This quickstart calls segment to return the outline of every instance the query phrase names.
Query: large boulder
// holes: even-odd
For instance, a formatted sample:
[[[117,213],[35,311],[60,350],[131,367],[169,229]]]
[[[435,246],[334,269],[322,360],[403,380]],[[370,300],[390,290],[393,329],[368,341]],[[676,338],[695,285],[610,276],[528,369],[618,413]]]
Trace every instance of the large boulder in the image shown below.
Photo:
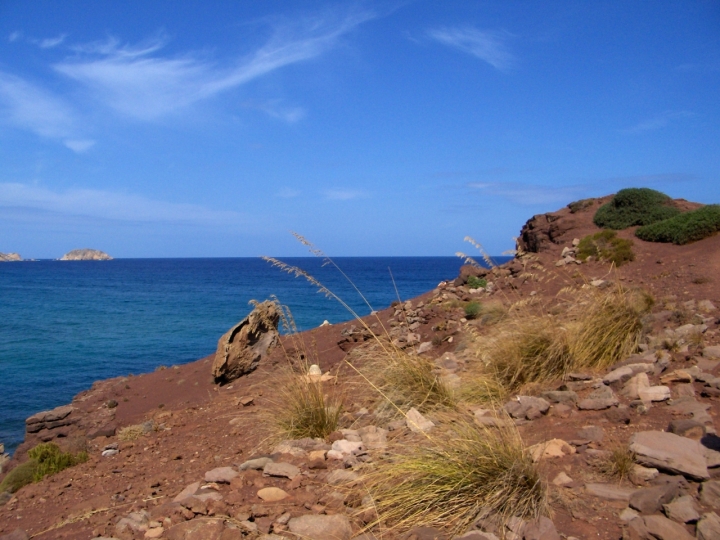
[[[670,433],[655,431],[647,431],[634,434],[630,440],[630,450],[636,454],[636,458],[641,464],[659,468],[675,474],[682,474],[698,480],[704,480],[710,478],[702,445],[697,441]]]
[[[217,382],[228,382],[254,370],[265,355],[270,347],[276,344],[278,339],[278,332],[277,328],[280,316],[277,306],[272,301],[266,301],[261,303],[257,303],[254,310],[244,319],[234,326],[220,338],[211,373]]]

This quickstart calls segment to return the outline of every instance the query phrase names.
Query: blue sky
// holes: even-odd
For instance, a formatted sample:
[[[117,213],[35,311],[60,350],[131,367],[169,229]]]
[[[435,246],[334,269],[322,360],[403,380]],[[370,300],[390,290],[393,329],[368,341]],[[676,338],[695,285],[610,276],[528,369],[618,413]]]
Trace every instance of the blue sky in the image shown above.
[[[720,4],[714,1],[592,2],[433,1],[379,2],[242,1],[65,2],[0,0],[0,251],[19,251],[24,257],[51,258],[77,247],[97,247],[119,257],[285,256],[307,254],[287,231],[299,231],[331,255],[446,255],[473,249],[462,241],[470,234],[495,255],[511,248],[523,222],[534,214],[555,210],[575,199],[612,193],[624,187],[653,187],[671,195],[707,203],[720,202]]]

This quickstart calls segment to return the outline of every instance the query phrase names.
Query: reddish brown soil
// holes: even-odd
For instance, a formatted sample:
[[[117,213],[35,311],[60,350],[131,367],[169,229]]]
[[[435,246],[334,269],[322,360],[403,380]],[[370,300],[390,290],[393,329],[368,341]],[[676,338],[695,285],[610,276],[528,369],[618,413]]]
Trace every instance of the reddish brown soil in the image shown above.
[[[239,464],[270,449],[267,415],[278,392],[278,370],[287,362],[280,347],[257,370],[223,387],[215,384],[210,375],[212,356],[187,364],[132,377],[101,381],[75,398],[72,404],[87,414],[99,416],[98,427],[109,422],[120,428],[152,419],[163,428],[131,442],[119,442],[119,455],[103,458],[99,452],[118,437],[98,437],[88,441],[90,461],[21,489],[10,502],[0,507],[0,537],[19,527],[38,539],[87,539],[97,535],[113,536],[115,520],[133,510],[158,508],[179,493],[186,485],[202,479],[205,472],[215,467]],[[616,280],[628,286],[647,288],[658,301],[657,309],[675,308],[686,300],[709,300],[720,306],[720,234],[686,246],[646,243],[635,238],[631,229],[618,234],[634,241],[635,261],[614,270],[601,262],[555,267],[563,247],[570,246],[573,240],[599,230],[591,223],[595,206],[572,215],[567,208],[553,214],[563,226],[552,242],[545,244],[544,250],[509,264],[526,268],[506,276],[493,276],[500,290],[491,297],[500,299],[535,296],[551,298],[564,287],[597,279]],[[584,425],[601,425],[606,431],[604,442],[587,445],[578,454],[543,464],[548,479],[565,470],[578,484],[569,488],[551,488],[555,525],[563,535],[587,538],[616,539],[622,537],[617,512],[627,506],[584,496],[582,481],[600,477],[590,464],[586,448],[608,449],[616,441],[626,441],[630,433],[647,429],[664,429],[672,417],[666,407],[657,406],[644,416],[632,411],[628,425],[604,411],[573,411],[567,419],[550,414],[519,427],[524,440],[529,444],[556,437],[568,440],[577,439],[577,430]],[[324,500],[323,471],[312,473],[298,481],[267,478],[249,470],[228,486],[220,486],[225,506],[217,512],[234,515],[258,501],[254,495],[259,487],[274,485],[291,492],[291,500],[273,504],[275,515],[286,508],[297,514],[321,502],[331,512],[340,511]],[[341,378],[352,379],[353,371],[343,361],[350,349],[363,341],[359,334],[343,335],[343,330],[359,325],[356,321],[315,329],[300,335],[312,361]],[[462,318],[462,308],[434,310],[417,331],[423,342],[439,337],[429,356],[435,358],[462,345],[463,330],[432,330],[440,322]],[[354,414],[374,398],[365,390],[346,397],[346,409]],[[697,400],[711,405],[710,413],[715,419],[720,413],[719,398],[700,398],[702,384],[694,382]],[[693,364],[692,354],[675,353],[672,369]],[[711,323],[706,344],[720,342],[716,323]],[[389,308],[378,314],[384,326],[396,310]],[[350,415],[348,425],[361,426],[366,420]],[[110,399],[119,403],[110,415],[105,405]],[[432,299],[432,290],[412,303]],[[253,397],[252,403],[243,407],[240,398]],[[293,342],[285,337],[285,349],[292,350]],[[475,298],[459,290],[460,300]],[[367,317],[368,324],[378,324],[378,318]],[[18,451],[20,458],[30,442]]]

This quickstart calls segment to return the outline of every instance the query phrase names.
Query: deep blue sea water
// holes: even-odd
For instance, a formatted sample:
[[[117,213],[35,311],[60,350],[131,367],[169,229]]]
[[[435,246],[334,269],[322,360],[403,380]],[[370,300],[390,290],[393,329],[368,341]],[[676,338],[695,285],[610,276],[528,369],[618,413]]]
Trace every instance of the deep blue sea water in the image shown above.
[[[274,294],[291,309],[300,331],[320,325],[325,319],[335,323],[353,318],[340,304],[317,293],[315,287],[276,269],[260,259],[239,258],[215,259],[125,259],[69,262],[51,261],[0,263],[0,440],[11,453],[24,436],[24,419],[35,412],[68,403],[75,394],[89,387],[96,380],[151,371],[158,366],[186,363],[213,353],[220,336],[250,312],[249,299],[263,300]],[[377,310],[387,307],[397,296],[388,269],[392,272],[401,299],[408,299],[432,289],[442,280],[456,278],[462,261],[453,257],[365,257],[334,259]],[[283,261],[303,268],[364,315],[370,312],[343,277],[319,258],[288,258]]]

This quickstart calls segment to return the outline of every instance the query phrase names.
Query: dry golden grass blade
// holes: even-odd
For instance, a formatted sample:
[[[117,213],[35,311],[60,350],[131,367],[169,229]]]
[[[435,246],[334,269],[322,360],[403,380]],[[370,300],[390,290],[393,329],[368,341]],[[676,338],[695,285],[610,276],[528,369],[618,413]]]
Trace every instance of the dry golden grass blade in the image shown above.
[[[380,521],[389,527],[404,530],[420,524],[445,529],[452,533],[461,533],[482,513],[490,513],[502,521],[512,516],[530,519],[547,513],[546,485],[543,480],[514,427],[486,429],[475,426],[467,420],[458,417],[447,432],[430,437],[430,445],[407,448],[379,462],[374,470],[364,477],[365,486],[373,496]]]

